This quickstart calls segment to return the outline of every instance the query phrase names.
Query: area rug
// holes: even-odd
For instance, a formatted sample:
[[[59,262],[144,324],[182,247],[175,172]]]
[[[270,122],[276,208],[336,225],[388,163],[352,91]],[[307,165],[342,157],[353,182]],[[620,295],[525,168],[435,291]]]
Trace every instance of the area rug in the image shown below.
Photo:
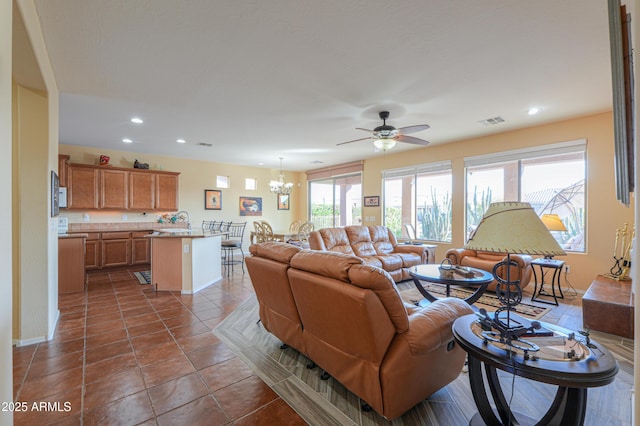
[[[151,272],[149,271],[141,271],[139,272],[134,272],[135,277],[137,278],[140,284],[150,284],[151,282]]]
[[[517,313],[531,319],[540,319],[546,314],[551,311],[551,307],[547,307],[539,306],[529,303],[523,301],[515,307]],[[502,305],[494,293],[489,292],[482,295],[479,300],[474,303],[474,306],[478,308],[484,308],[489,312],[493,312]],[[404,290],[401,289],[401,297],[407,302],[416,304],[421,300],[425,298],[422,295],[412,283],[412,287]],[[446,287],[442,285],[427,283],[422,284],[431,294],[444,297],[446,293]],[[452,297],[466,298],[476,291],[474,290],[459,287],[455,288],[451,287],[450,293]]]

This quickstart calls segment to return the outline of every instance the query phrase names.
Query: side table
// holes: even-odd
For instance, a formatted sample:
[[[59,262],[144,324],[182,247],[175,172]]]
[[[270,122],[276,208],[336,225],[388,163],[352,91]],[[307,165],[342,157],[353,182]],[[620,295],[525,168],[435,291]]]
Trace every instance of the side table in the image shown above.
[[[525,352],[523,349],[488,340],[484,335],[477,316],[473,314],[458,318],[454,323],[452,329],[455,341],[468,353],[470,386],[478,411],[468,424],[475,425],[532,424],[566,426],[584,424],[587,400],[587,388],[607,385],[614,381],[619,368],[614,356],[603,346],[593,341],[579,341],[572,337],[570,331],[550,324],[541,323],[542,327],[553,330],[555,335],[551,337],[538,337],[522,338],[514,343],[525,346],[522,342],[530,342],[539,347],[539,351]],[[556,394],[549,408],[539,422],[512,411],[509,402],[503,391],[496,369],[502,370],[527,379],[558,386]],[[485,384],[491,392],[486,391]],[[494,400],[491,404],[489,397]]]
[[[558,306],[558,298],[564,299],[564,296],[562,292],[560,280],[565,262],[563,260],[559,260],[543,258],[539,258],[531,261],[534,278],[534,291],[531,300],[537,302]],[[545,280],[545,269],[553,269],[553,275],[550,283],[551,287],[551,294],[544,290]],[[539,296],[546,296],[553,297],[553,301],[540,299]],[[536,265],[540,270],[540,280],[539,282],[536,270]],[[559,292],[559,295],[556,294],[556,285]],[[538,284],[540,284],[540,287],[538,291]]]

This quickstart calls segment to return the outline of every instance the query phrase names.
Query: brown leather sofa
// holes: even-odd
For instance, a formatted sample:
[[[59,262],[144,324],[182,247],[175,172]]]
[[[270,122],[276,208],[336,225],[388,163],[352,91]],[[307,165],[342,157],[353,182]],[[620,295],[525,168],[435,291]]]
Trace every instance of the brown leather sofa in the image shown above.
[[[448,298],[436,301],[427,307],[421,308],[403,302],[390,275],[382,269],[365,264],[361,258],[346,254],[305,250],[287,243],[268,242],[250,246],[251,256],[245,259],[259,304],[260,319],[264,327],[283,342],[304,354],[325,371],[387,419],[394,419],[456,378],[462,369],[466,353],[453,341],[451,328],[454,319],[473,312],[468,305],[459,299]]]
[[[328,251],[354,255],[363,259],[365,264],[381,268],[388,272],[396,283],[411,278],[407,270],[412,266],[433,262],[433,259],[429,259],[429,253],[427,249],[419,245],[398,245],[396,238],[388,228],[381,226],[345,226],[347,227],[326,228],[311,232],[309,236],[309,245],[312,250]]]
[[[465,249],[451,249],[446,252],[446,257],[455,265],[471,267],[491,272],[496,264],[506,260],[506,255],[497,253],[483,252]],[[511,281],[520,280],[520,287],[523,289],[530,283],[532,275],[531,256],[522,254],[511,254],[510,259],[518,265],[512,266],[510,272],[510,277]],[[495,292],[497,281],[495,280],[487,286],[487,290]],[[503,267],[498,270],[499,277],[506,278],[506,268]]]

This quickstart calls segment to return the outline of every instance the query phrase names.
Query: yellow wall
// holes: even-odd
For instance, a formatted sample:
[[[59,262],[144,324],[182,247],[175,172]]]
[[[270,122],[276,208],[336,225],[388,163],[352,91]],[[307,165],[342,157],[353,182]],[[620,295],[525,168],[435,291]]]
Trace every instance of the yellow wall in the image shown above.
[[[11,184],[12,178],[11,150],[12,130],[11,118],[12,114],[12,83],[11,79],[12,67],[12,0],[0,0],[0,147],[4,155],[0,156],[0,203],[3,207],[0,211],[0,231],[3,236],[0,241],[0,289],[3,295],[0,299],[0,361],[0,401],[13,401],[12,360],[12,238]],[[11,425],[14,419],[11,412],[1,412],[0,417],[0,425]]]
[[[453,228],[451,244],[438,244],[436,259],[442,259],[447,249],[463,246],[465,242],[464,227],[465,212],[464,199],[464,157],[581,139],[587,139],[586,220],[587,252],[583,254],[571,254],[556,258],[565,260],[571,267],[571,273],[567,276],[571,284],[578,289],[586,290],[596,275],[608,272],[613,263],[612,258],[616,229],[625,223],[634,224],[634,210],[619,203],[615,197],[612,113],[603,113],[580,118],[448,144],[434,145],[423,149],[394,154],[387,153],[366,161],[363,188],[363,193],[367,195],[381,195],[381,172],[387,169],[451,159],[453,170]],[[376,216],[380,222],[381,208],[364,208],[363,216]]]
[[[43,93],[15,84],[13,88],[13,124],[12,181],[11,187],[13,204],[12,210],[14,268],[13,273],[13,289],[18,293],[13,305],[13,317],[18,319],[13,337],[16,344],[22,345],[46,340],[52,337],[59,314],[57,302],[57,219],[50,216],[51,185],[50,171],[57,169],[58,123],[58,91],[48,57],[37,14],[33,0],[17,0],[15,4],[28,35],[30,51],[21,53],[34,55],[33,62],[38,64],[41,77],[47,91]]]
[[[189,211],[193,228],[200,227],[203,220],[248,221],[246,236],[249,230],[253,230],[252,222],[256,220],[268,220],[275,230],[287,230],[291,221],[306,218],[306,212],[301,201],[306,195],[304,185],[297,185],[305,176],[301,173],[285,173],[285,181],[295,183],[291,198],[290,210],[277,210],[277,196],[269,191],[268,181],[278,179],[279,170],[225,164],[146,154],[104,150],[88,147],[60,144],[58,152],[71,156],[69,163],[96,164],[101,153],[110,156],[112,165],[118,167],[132,167],[135,159],[150,164],[150,169],[180,172],[179,183],[179,209]],[[61,216],[68,216],[70,223],[82,223],[84,214],[89,214],[89,223],[112,222],[122,222],[125,213],[128,221],[144,222],[155,221],[159,212],[150,212],[145,216],[140,212],[127,212],[123,211],[109,212],[96,210],[74,211],[62,209]],[[229,177],[230,189],[222,189],[222,210],[204,210],[204,189],[216,189],[216,179],[217,175]],[[263,212],[261,217],[239,215],[239,196],[262,197]],[[255,192],[244,190],[245,178],[257,178],[258,188]]]

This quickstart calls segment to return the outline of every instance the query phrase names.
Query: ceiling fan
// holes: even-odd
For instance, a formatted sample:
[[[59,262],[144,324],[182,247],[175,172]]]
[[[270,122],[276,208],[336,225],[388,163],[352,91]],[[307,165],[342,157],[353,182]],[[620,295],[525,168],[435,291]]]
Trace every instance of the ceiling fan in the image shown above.
[[[396,129],[395,127],[386,124],[386,120],[389,116],[389,111],[381,111],[378,116],[383,120],[383,124],[371,130],[362,128],[356,128],[373,134],[371,136],[340,143],[336,145],[341,145],[364,140],[373,139],[375,147],[385,151],[394,147],[397,141],[418,145],[427,145],[431,142],[411,136],[407,136],[407,134],[414,133],[427,129],[431,126],[424,124],[404,127]]]

